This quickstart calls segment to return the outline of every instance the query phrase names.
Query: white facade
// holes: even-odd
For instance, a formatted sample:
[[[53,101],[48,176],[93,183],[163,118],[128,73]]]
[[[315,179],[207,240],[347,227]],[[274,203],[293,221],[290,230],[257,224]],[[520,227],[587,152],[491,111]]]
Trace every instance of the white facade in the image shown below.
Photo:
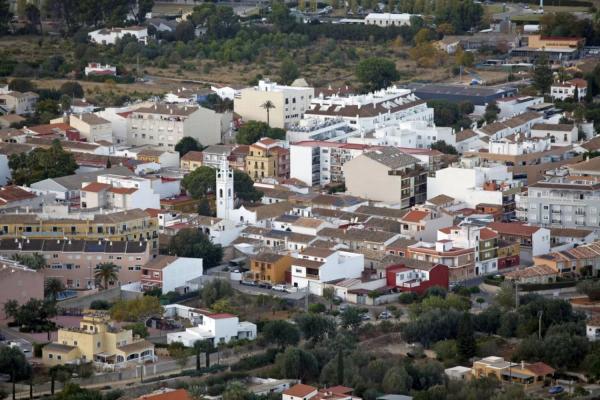
[[[597,319],[593,319],[586,322],[586,334],[587,338],[591,341],[595,341],[600,340],[600,319],[595,318]]]
[[[118,39],[122,39],[127,34],[135,36],[140,43],[147,44],[148,34],[147,28],[143,27],[132,27],[134,26],[126,28],[113,28],[107,29],[105,28],[93,31],[88,34],[92,42],[105,45],[114,45]]]
[[[216,183],[216,197],[217,217],[228,221],[231,217],[230,212],[234,210],[234,176],[233,171],[227,162],[223,162],[217,172]]]
[[[88,113],[83,114],[73,114],[69,116],[69,123],[71,126],[79,131],[81,137],[86,139],[86,141],[91,142],[105,141],[113,144],[112,126],[111,122],[94,114]]]
[[[94,114],[111,122],[114,144],[127,144],[127,113],[132,109],[129,107],[122,107],[118,108],[114,107],[109,107],[102,110],[95,112]]]
[[[411,23],[409,19],[415,15],[404,13],[397,14],[389,13],[369,13],[365,19],[365,24],[370,25],[376,25],[381,27],[400,26],[404,25],[409,26]]]
[[[348,278],[359,278],[364,270],[364,255],[360,254],[342,251],[333,251],[328,255],[324,257],[308,255],[300,253],[295,259],[291,267],[291,282],[293,286],[300,289],[308,287],[311,293],[321,296],[324,287],[323,283],[337,279]]]
[[[257,121],[267,122],[273,127],[283,128],[289,125],[299,122],[303,117],[314,95],[314,88],[310,87],[301,87],[280,85],[276,83],[265,80],[260,80],[257,86],[243,89],[236,93],[234,99],[234,112],[240,115],[244,121],[256,120]],[[272,103],[273,107],[267,110],[263,105],[268,101]]]
[[[85,76],[92,75],[110,75],[117,76],[117,71],[116,66],[108,65],[109,64],[104,65],[99,63],[88,63],[84,70]]]
[[[211,91],[212,91],[216,94],[222,99],[234,100],[235,96],[239,94],[239,90],[235,89],[231,87],[221,87],[211,86]]]
[[[238,317],[230,314],[206,314],[195,317],[199,320],[197,326],[185,330],[181,332],[173,332],[167,334],[167,343],[170,344],[178,341],[187,347],[192,347],[196,341],[211,340],[214,345],[222,343],[228,343],[232,340],[241,339],[253,340],[256,339],[257,328],[255,324],[246,321],[240,322]]]
[[[357,143],[371,145],[377,145],[394,146],[412,148],[429,148],[435,141],[442,140],[448,144],[454,146],[455,144],[455,136],[452,128],[448,127],[437,127],[430,121],[418,120],[416,121],[402,121],[396,124],[374,129],[371,135],[365,136],[364,134],[359,137],[351,137],[347,139],[348,143]]]
[[[162,269],[162,290],[164,294],[173,291],[179,288],[186,287],[190,288],[190,281],[200,278],[203,274],[203,260],[200,258],[179,257],[174,261]],[[192,289],[196,289],[198,287],[192,287]]]
[[[501,112],[498,115],[499,118],[507,118],[516,116],[524,113],[528,111],[528,107],[534,106],[540,104],[544,102],[544,97],[523,96],[518,97],[502,98],[495,101]]]
[[[160,208],[160,195],[153,190],[151,180],[135,176],[129,177],[108,174],[98,176],[96,182],[101,185],[93,185],[92,182],[83,182],[80,197],[80,207],[86,209],[107,208],[124,210],[153,208],[156,209]]]
[[[568,146],[574,143],[578,142],[578,129],[576,125],[566,124],[534,124],[531,129],[531,138],[549,138],[552,145],[557,146]]]
[[[575,98],[575,90],[577,87],[578,97],[577,101],[581,101],[587,94],[587,82],[580,79],[569,81],[562,83],[553,84],[551,87],[551,95],[553,100],[564,100],[568,98]]]
[[[479,203],[495,204],[502,205],[503,192],[499,190],[483,190],[484,183],[491,181],[505,183],[511,187],[516,184],[512,179],[512,175],[504,165],[497,165],[499,166],[467,168],[450,167],[436,171],[435,177],[427,177],[427,198],[429,199],[442,194],[450,196],[459,201],[466,203],[468,207],[474,208]]]
[[[313,99],[309,109],[304,113],[308,117],[324,120],[335,119],[342,119],[348,122],[351,127],[359,130],[367,131],[388,125],[394,125],[403,121],[414,121],[421,120],[433,123],[433,108],[429,108],[426,103],[415,96],[410,89],[399,88],[394,85],[383,90],[361,95],[353,95],[345,97],[334,95],[326,97],[322,95]]]
[[[496,154],[511,155],[515,156],[533,153],[537,153],[550,150],[551,146],[550,138],[543,138],[538,140],[532,139],[525,139],[516,141],[504,139],[490,140],[488,147],[489,154]]]

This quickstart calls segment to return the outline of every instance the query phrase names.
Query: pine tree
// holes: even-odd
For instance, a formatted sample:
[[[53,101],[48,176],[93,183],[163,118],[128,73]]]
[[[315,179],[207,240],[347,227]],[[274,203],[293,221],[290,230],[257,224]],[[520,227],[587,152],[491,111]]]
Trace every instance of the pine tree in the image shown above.
[[[459,354],[463,360],[468,360],[476,355],[476,343],[474,335],[474,331],[469,313],[464,313],[459,324],[458,328],[457,341],[457,345]]]
[[[542,95],[548,92],[552,84],[553,80],[553,73],[549,65],[547,56],[544,54],[537,59],[533,75],[533,85]]]
[[[339,385],[343,385],[344,383],[344,363],[343,352],[341,349],[338,351],[337,360],[337,384]]]

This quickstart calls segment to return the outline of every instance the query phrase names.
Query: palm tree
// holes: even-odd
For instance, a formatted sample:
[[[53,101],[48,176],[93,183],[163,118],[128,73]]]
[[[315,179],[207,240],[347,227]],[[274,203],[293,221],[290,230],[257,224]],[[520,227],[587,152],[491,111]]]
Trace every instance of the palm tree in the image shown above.
[[[58,294],[64,290],[64,286],[61,280],[57,278],[50,278],[45,281],[44,288],[45,296],[51,298],[56,303]]]
[[[268,100],[260,106],[262,108],[266,110],[267,114],[267,123],[270,127],[270,109],[272,109],[276,108],[274,104],[269,100]]]
[[[102,263],[98,265],[94,273],[95,280],[99,283],[101,282],[104,289],[108,289],[108,287],[110,282],[118,280],[118,273],[119,267],[113,263],[107,262],[109,263]]]

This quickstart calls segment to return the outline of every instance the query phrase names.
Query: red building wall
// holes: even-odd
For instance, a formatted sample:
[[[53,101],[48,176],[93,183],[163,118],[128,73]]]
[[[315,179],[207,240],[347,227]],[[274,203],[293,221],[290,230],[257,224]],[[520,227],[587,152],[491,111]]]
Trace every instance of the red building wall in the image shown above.
[[[393,265],[386,268],[386,282],[389,287],[397,287],[398,290],[404,292],[414,292],[420,294],[424,293],[429,287],[438,286],[448,289],[449,285],[449,270],[446,265],[438,264],[429,271],[429,280],[425,281],[421,281],[419,286],[415,287],[402,287],[396,286],[396,272],[404,268],[411,268],[401,264]]]

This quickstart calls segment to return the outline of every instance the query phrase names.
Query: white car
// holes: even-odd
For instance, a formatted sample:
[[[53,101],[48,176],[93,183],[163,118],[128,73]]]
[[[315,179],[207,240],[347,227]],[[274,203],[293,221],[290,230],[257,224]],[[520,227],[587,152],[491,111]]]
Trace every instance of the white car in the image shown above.
[[[280,284],[275,284],[277,285],[273,285],[271,289],[275,291],[284,292],[288,291],[286,285]]]

